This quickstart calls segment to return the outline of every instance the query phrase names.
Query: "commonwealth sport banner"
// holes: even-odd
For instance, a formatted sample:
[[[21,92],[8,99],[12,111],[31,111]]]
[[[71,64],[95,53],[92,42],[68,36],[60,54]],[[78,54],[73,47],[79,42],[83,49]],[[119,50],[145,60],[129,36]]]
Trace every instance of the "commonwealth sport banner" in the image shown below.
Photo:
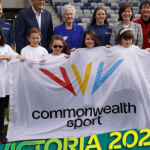
[[[23,63],[18,60],[14,60],[10,62],[10,75],[12,86],[12,92],[10,104],[10,121],[8,129],[7,137],[9,141],[14,141],[32,139],[43,139],[56,138],[73,137],[88,136],[92,134],[97,134],[116,131],[134,129],[150,128],[150,71],[149,67],[150,63],[150,55],[148,51],[142,50],[135,46],[131,46],[129,49],[118,45],[109,49],[102,47],[89,48],[79,49],[72,53],[69,59],[64,58],[43,63],[36,62],[27,60]]]

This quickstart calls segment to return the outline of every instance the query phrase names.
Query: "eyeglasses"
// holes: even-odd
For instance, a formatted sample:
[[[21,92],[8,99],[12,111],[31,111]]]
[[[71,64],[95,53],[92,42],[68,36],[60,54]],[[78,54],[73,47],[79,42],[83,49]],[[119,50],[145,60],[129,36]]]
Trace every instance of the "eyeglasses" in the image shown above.
[[[54,48],[60,47],[58,48],[63,48],[63,46],[61,45],[53,45]]]

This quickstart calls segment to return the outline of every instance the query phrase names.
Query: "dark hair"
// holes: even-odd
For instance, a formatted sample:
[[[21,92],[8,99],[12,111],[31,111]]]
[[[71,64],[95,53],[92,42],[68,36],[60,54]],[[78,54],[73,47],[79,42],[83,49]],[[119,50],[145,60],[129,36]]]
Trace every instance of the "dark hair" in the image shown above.
[[[95,43],[94,47],[99,46],[100,46],[99,41],[98,41],[96,33],[92,30],[88,30],[86,31],[85,31],[83,36],[81,48],[83,48],[87,47],[85,44],[85,39],[87,34],[89,34],[91,36]]]
[[[94,10],[94,11],[92,19],[90,26],[93,26],[91,25],[96,24],[96,18],[95,17],[98,10],[104,10],[105,11],[105,15],[106,17],[104,21],[104,23],[109,25],[109,21],[107,19],[107,14],[104,8],[100,6],[98,7]]]
[[[134,42],[134,36],[132,32],[133,31],[128,30],[124,32],[120,35],[120,32],[126,28],[124,27],[125,28],[121,28],[118,33],[117,38],[117,43],[121,45],[122,38],[123,39],[125,40],[132,39],[132,45]]]
[[[148,36],[149,34],[149,40],[150,38],[150,31],[149,29]]]
[[[133,9],[132,5],[129,4],[129,3],[126,3],[122,4],[120,8],[118,13],[119,15],[118,21],[123,21],[123,19],[121,15],[125,10],[127,7],[130,7],[132,12],[132,17],[131,15],[130,21],[134,20],[133,19]]]
[[[147,0],[145,0],[141,2],[139,8],[141,10],[143,6],[143,5],[147,5],[147,3],[150,7],[150,2]]]
[[[39,33],[41,37],[41,32],[38,28],[34,27],[32,28],[28,31],[28,36],[29,38],[31,34],[34,33]]]
[[[0,35],[1,37],[0,42],[0,46],[4,46],[7,42],[2,30],[0,26]]]
[[[69,54],[68,50],[68,46],[67,43],[66,43],[61,35],[54,35],[51,40],[51,43],[49,44],[54,44],[52,43],[56,40],[60,40],[63,44],[63,48],[62,53]]]

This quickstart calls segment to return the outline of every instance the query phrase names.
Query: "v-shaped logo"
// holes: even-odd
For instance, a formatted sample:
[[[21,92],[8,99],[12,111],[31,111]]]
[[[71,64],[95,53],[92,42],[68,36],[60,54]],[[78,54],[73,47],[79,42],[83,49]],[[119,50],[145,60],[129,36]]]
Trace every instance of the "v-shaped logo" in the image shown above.
[[[99,64],[99,68],[98,69],[97,74],[94,85],[92,92],[91,96],[92,95],[96,92],[96,91],[109,77],[117,68],[121,63],[124,59],[120,59],[122,60],[117,61],[108,71],[102,78],[101,76],[103,69],[105,61],[104,61]]]
[[[76,96],[76,94],[69,79],[65,69],[66,68],[60,67],[60,70],[64,79],[64,81],[63,81],[56,76],[50,72],[48,70],[39,68],[40,72],[41,71],[50,78],[57,83],[68,90]]]

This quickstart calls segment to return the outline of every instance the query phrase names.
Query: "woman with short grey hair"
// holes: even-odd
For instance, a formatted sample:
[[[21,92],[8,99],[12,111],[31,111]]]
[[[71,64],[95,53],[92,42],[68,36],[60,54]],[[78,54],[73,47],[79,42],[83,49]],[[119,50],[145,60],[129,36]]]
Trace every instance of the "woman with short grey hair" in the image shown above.
[[[63,19],[64,19],[64,23],[63,24],[56,27],[55,27],[53,35],[54,35],[58,34],[62,36],[65,41],[68,45],[69,49],[69,52],[74,51],[76,49],[81,47],[82,40],[84,32],[83,27],[74,23],[74,18],[76,10],[75,10],[74,6],[70,5],[66,5],[64,6],[63,6],[61,11]]]

